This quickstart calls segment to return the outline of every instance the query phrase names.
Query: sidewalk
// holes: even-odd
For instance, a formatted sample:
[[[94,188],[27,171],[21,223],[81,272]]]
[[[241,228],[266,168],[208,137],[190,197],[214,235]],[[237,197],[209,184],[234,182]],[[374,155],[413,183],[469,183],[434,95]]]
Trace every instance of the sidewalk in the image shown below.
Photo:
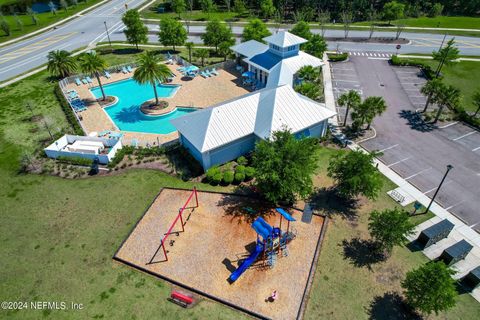
[[[418,236],[420,231],[440,220],[447,219],[455,225],[449,237],[433,245],[438,247],[435,253],[423,252],[427,257],[431,258],[440,251],[440,255],[447,243],[452,241],[448,239],[464,239],[470,243],[473,247],[466,259],[455,264],[453,267],[458,273],[453,277],[457,279],[465,275],[471,270],[480,265],[480,234],[471,228],[455,216],[435,202],[431,206],[430,211],[435,214],[435,217],[417,226],[415,235]],[[379,160],[375,158],[374,162],[381,173],[394,183],[401,189],[403,194],[406,194],[414,199],[426,207],[430,204],[431,199]],[[323,68],[323,74],[325,93],[325,106],[336,113],[336,109],[331,80],[331,74],[330,65],[327,60]],[[359,145],[352,141],[347,140],[339,128],[337,119],[335,118],[330,122],[333,136],[343,143],[348,143],[348,147],[353,150],[359,150],[363,152],[368,152]],[[475,299],[480,302],[480,288],[478,288],[471,293]],[[413,236],[410,240],[414,240]]]

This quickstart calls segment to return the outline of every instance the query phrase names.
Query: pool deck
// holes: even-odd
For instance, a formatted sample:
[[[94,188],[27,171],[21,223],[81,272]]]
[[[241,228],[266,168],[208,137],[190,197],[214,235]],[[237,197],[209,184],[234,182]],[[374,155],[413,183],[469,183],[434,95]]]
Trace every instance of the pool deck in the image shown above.
[[[209,78],[205,78],[198,76],[192,79],[188,78],[183,78],[180,72],[176,70],[180,65],[167,65],[175,75],[175,77],[171,84],[179,84],[182,86],[172,98],[160,98],[169,102],[170,106],[205,108],[236,97],[246,94],[250,91],[242,86],[238,77],[240,75],[233,70],[218,70],[220,75]],[[169,134],[157,134],[134,132],[120,131],[95,99],[89,89],[98,86],[96,78],[92,77],[93,83],[87,85],[83,84],[78,86],[74,83],[67,85],[67,90],[73,89],[77,91],[80,97],[88,106],[87,110],[78,113],[81,123],[87,134],[94,132],[101,132],[105,130],[118,131],[124,133],[123,144],[131,144],[132,140],[136,139],[140,145],[144,145],[148,144],[153,145],[166,143],[178,138],[178,133],[174,132]],[[112,72],[110,80],[103,76],[100,79],[103,85],[130,78],[133,76],[133,72],[125,74],[121,72],[116,73]]]

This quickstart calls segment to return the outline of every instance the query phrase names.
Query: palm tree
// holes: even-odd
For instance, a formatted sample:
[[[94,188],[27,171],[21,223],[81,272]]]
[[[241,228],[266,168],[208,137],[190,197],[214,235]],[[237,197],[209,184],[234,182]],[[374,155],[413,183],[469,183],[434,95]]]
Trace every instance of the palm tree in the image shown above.
[[[303,82],[302,84],[298,85],[295,87],[295,91],[313,100],[318,100],[321,94],[319,85],[315,83],[311,82]]]
[[[188,51],[189,59],[190,64],[192,60],[192,51],[194,47],[194,43],[192,42],[189,42],[185,43],[185,46]]]
[[[449,107],[447,108],[453,109],[459,104],[460,100],[460,90],[452,86],[445,86],[445,87],[439,94],[436,100],[437,103],[439,107],[437,114],[433,122],[434,123],[436,123],[441,115],[444,108],[445,107]]]
[[[223,42],[219,44],[218,51],[221,56],[223,56],[225,62],[227,59],[227,58],[231,53],[231,51],[230,46],[231,46],[229,42]]]
[[[310,65],[308,65],[303,67],[298,71],[298,73],[299,77],[306,80],[311,81],[316,81],[320,75],[319,68],[316,68]]]
[[[359,93],[355,90],[349,90],[349,91],[341,95],[337,101],[340,106],[345,107],[346,107],[345,119],[344,120],[343,126],[346,126],[346,124],[350,108],[351,108],[355,109],[361,102],[361,97]]]
[[[373,96],[365,99],[364,103],[370,111],[369,116],[367,119],[368,124],[366,129],[369,130],[374,117],[378,115],[380,115],[386,110],[387,106],[385,100],[381,97],[377,96]]]
[[[473,116],[475,118],[480,110],[480,91],[478,91],[474,93],[473,98],[473,103],[477,108]]]
[[[202,49],[197,49],[194,53],[194,54],[196,57],[201,59],[201,64],[203,68],[205,59],[206,58],[209,56],[209,50],[204,48],[200,48]]]
[[[155,55],[155,53],[151,51],[147,51],[138,57],[137,62],[137,67],[132,78],[136,81],[141,84],[149,84],[153,86],[156,101],[156,105],[160,104],[159,103],[157,88],[157,83],[165,82],[168,77],[172,74],[169,68],[165,64],[161,64],[159,56]]]
[[[96,54],[96,52],[92,50],[81,55],[79,59],[80,70],[81,69],[83,73],[92,74],[96,77],[102,93],[103,100],[107,99],[106,98],[102,84],[100,80],[100,72],[104,70],[107,65],[105,60]]]
[[[427,97],[426,103],[422,113],[426,112],[430,103],[435,100],[435,98],[441,90],[443,86],[443,84],[441,80],[437,78],[434,78],[434,79],[427,81],[423,87],[420,89],[421,93]]]
[[[50,51],[47,56],[48,62],[47,68],[49,72],[53,75],[60,77],[58,78],[63,78],[68,76],[77,70],[77,66],[76,61],[71,55],[71,53],[65,50],[56,50],[54,51]]]

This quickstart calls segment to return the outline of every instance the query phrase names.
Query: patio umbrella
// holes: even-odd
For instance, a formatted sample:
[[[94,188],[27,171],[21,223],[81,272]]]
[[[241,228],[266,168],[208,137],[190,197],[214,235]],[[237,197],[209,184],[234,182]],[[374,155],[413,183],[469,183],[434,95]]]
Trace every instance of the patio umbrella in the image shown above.
[[[253,78],[255,75],[255,73],[251,71],[247,71],[243,73],[242,72],[242,77],[244,77]]]

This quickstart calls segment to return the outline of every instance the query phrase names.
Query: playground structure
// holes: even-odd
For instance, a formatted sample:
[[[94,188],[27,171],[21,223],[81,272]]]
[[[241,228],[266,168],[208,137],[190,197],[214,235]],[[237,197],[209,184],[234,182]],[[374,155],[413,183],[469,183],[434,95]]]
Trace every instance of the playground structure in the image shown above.
[[[178,214],[170,226],[168,230],[161,239],[160,244],[148,263],[148,264],[152,264],[161,247],[164,254],[165,260],[159,262],[164,262],[168,261],[167,251],[165,248],[165,244],[169,236],[173,233],[179,233],[177,232],[171,232],[179,220],[182,229],[181,233],[185,231],[185,227],[186,221],[185,224],[182,215],[190,202],[193,198],[194,195],[196,204],[194,208],[199,207],[198,194],[196,187],[193,187],[193,189],[187,200],[183,206],[179,210]],[[173,241],[172,244],[173,246]]]
[[[296,234],[290,231],[290,222],[297,221],[287,212],[281,208],[277,208],[276,212],[280,214],[280,227],[273,227],[265,221],[262,217],[258,217],[252,224],[251,226],[255,231],[257,235],[256,245],[255,249],[230,276],[228,280],[231,283],[235,282],[248,268],[258,260],[258,258],[262,253],[262,260],[266,266],[272,268],[276,265],[277,258],[280,254],[285,257],[288,256],[288,249],[287,244],[295,238]],[[284,217],[287,221],[287,231],[282,234],[281,225]]]

